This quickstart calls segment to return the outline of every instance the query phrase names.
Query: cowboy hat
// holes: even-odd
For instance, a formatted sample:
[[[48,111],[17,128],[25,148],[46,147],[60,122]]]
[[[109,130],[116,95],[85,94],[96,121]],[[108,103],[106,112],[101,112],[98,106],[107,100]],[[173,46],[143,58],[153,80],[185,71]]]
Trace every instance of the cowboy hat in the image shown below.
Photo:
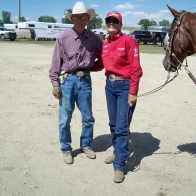
[[[96,14],[94,9],[87,9],[84,3],[82,2],[76,2],[73,8],[72,13],[71,13],[66,10],[66,14],[65,12],[67,18],[71,21],[72,21],[71,19],[72,15],[77,14],[81,14],[86,13],[88,14],[90,18],[89,21],[93,18],[94,18]]]

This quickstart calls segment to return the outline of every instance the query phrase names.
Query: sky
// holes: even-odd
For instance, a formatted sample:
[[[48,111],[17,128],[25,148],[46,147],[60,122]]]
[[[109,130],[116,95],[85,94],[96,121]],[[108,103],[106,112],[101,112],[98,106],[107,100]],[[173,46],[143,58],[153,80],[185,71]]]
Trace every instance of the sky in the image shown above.
[[[196,12],[196,0],[128,0],[114,0],[110,1],[102,0],[83,0],[87,8],[94,8],[99,17],[103,18],[103,26],[105,23],[104,19],[107,13],[111,11],[117,11],[121,13],[123,20],[123,27],[129,26],[134,27],[139,27],[138,22],[142,19],[152,19],[158,23],[164,19],[168,20],[172,23],[173,17],[168,9],[167,5],[177,10],[177,11],[184,10],[192,12]],[[61,23],[61,19],[64,15],[64,11],[67,9],[72,9],[76,1],[70,0],[21,0],[21,18],[23,15],[28,22],[33,21],[38,21],[38,17],[45,15],[52,16],[56,19],[58,23]],[[2,10],[6,11],[11,12],[11,21],[18,23],[18,0],[0,0],[0,18],[2,18]]]

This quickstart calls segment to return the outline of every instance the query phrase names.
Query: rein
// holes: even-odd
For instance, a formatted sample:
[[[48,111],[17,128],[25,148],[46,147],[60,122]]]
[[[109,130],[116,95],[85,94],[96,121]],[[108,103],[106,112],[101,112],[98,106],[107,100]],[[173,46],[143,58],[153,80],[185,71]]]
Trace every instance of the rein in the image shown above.
[[[187,59],[185,57],[186,63],[186,65],[183,65],[176,56],[174,56],[176,54],[172,55],[175,57],[178,62],[180,65],[177,70],[177,73],[180,68],[181,70],[181,67],[185,67],[184,68],[187,72],[187,73],[194,83],[196,84],[196,79],[193,75],[188,69]]]
[[[162,89],[165,85],[169,83],[176,78],[179,74],[178,70],[181,70],[181,67],[185,67],[184,68],[187,72],[189,76],[196,85],[196,79],[193,75],[188,69],[187,59],[185,59],[186,61],[186,65],[184,65],[180,62],[176,56],[175,57],[177,61],[178,61],[180,65],[177,69],[175,74],[173,78],[169,80],[170,76],[170,71],[168,71],[168,75],[166,80],[164,84],[152,90],[142,94],[141,94],[136,97],[140,97],[144,96],[149,95],[158,91]]]
[[[168,72],[168,75],[166,80],[164,84],[152,90],[142,94],[141,94],[136,97],[140,97],[144,96],[149,95],[158,91],[162,89],[165,85],[169,83],[173,80],[179,75],[178,70],[177,71],[172,79],[169,80],[170,76],[170,72]]]

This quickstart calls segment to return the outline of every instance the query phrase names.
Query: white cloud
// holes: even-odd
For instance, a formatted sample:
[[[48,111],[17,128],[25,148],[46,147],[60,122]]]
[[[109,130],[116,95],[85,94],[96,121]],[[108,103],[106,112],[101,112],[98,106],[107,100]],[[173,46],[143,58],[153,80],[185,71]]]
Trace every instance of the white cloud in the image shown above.
[[[133,16],[138,17],[147,17],[148,14],[143,11],[139,11],[141,12],[133,12]]]
[[[146,14],[148,13],[145,14],[147,18],[152,19],[157,19],[164,18],[168,15],[169,11],[165,10],[162,10],[156,13]]]
[[[96,7],[100,7],[96,4],[93,4],[89,7],[93,7],[91,8]]]
[[[132,13],[132,11],[125,11],[127,12],[123,12],[121,15],[126,17],[127,16],[131,15]]]
[[[125,26],[139,26],[138,23],[141,19],[147,19],[152,20],[152,19],[157,22],[157,24],[164,19],[171,21],[173,20],[173,17],[169,10],[167,10],[163,8],[163,10],[157,10],[157,12],[150,12],[150,10],[141,10],[141,7],[137,4],[131,4],[127,2],[128,3],[115,5],[110,4],[111,7],[114,7],[110,10],[115,10],[120,12],[122,16],[123,20],[123,24],[125,24]],[[100,17],[103,19],[103,24],[104,26],[105,17],[106,16],[100,13],[99,16]]]
[[[167,14],[171,12],[168,10],[162,10],[158,12],[162,13]]]
[[[11,20],[14,22],[18,22],[18,16],[14,16],[10,18],[12,19]],[[0,17],[0,19],[1,19],[1,18]]]
[[[27,21],[32,21],[32,17],[28,16],[24,16]]]
[[[150,20],[152,20],[152,19],[156,21],[158,25],[158,22],[163,20],[164,19],[171,21],[172,21],[172,16],[169,12],[168,10],[161,10],[155,13],[147,13],[144,11],[136,11],[134,12],[130,10],[126,10],[126,11],[124,10],[121,14],[123,18],[124,23],[129,26],[138,26],[137,22],[138,23],[141,19],[146,19],[146,18]]]
[[[119,10],[126,9],[133,9],[135,6],[127,2],[128,3],[122,4],[120,4],[114,7],[114,8],[118,10],[119,8]]]

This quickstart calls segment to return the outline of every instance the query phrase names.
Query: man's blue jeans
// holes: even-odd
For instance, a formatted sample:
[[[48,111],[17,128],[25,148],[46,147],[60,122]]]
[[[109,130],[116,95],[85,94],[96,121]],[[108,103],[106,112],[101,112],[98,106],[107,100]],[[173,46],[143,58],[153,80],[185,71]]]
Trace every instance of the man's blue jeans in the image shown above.
[[[129,157],[128,140],[129,142],[129,125],[131,122],[133,113],[135,108],[135,103],[129,110],[128,99],[128,95],[130,87],[130,81],[129,79],[125,80],[121,80],[112,82],[108,79],[106,79],[106,83],[105,90],[106,95],[107,107],[109,119],[109,124],[112,137],[112,142],[114,150],[115,160],[113,164],[115,170],[121,170],[121,171],[125,170],[125,161],[127,161]]]
[[[70,125],[72,117],[72,114],[75,108],[75,102],[81,113],[82,123],[82,131],[80,139],[80,147],[83,149],[89,147],[93,139],[93,132],[94,118],[92,115],[92,91],[91,78],[90,74],[88,74],[82,77],[81,78],[76,75],[68,74],[67,78],[65,79],[63,84],[60,85],[61,90],[62,94],[62,97],[59,102],[59,137],[61,146],[61,150],[63,153],[67,153],[71,151],[72,150],[71,143],[72,141],[70,129]]]

